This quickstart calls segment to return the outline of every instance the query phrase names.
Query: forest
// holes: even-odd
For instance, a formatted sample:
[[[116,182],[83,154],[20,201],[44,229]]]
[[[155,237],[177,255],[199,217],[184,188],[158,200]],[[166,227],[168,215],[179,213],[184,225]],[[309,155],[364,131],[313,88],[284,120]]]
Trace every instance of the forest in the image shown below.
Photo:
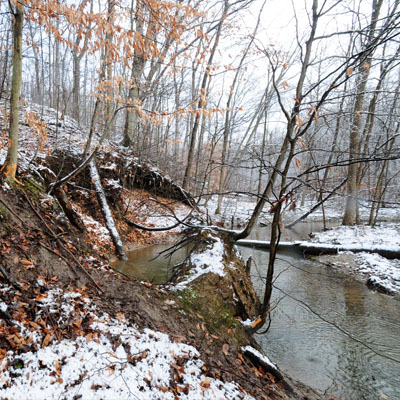
[[[357,205],[361,199],[371,202],[369,222],[373,226],[381,205],[395,203],[398,196],[398,58],[398,15],[397,2],[372,1],[361,5],[346,1],[312,3],[305,8],[276,10],[276,14],[286,26],[282,44],[269,31],[263,20],[276,5],[257,1],[174,2],[153,1],[103,2],[84,1],[69,5],[58,2],[2,3],[1,66],[0,93],[3,103],[3,114],[16,112],[18,96],[26,102],[53,108],[77,121],[87,139],[86,154],[94,137],[106,135],[114,142],[131,148],[140,160],[149,161],[196,195],[204,198],[218,192],[220,207],[223,196],[233,192],[267,196],[270,204],[295,193],[298,203],[309,197],[324,199],[334,189],[343,200],[343,225],[354,225],[357,221]],[[13,177],[14,154],[10,145],[6,175]],[[29,123],[36,124],[39,135],[42,127],[33,115]],[[12,144],[16,144],[14,128],[9,127]]]
[[[336,376],[323,388],[285,368],[284,372],[312,388],[295,384],[255,348],[271,351],[251,335],[274,326],[274,313],[282,299],[292,299],[364,349],[398,369],[400,354],[398,339],[381,346],[322,313],[323,299],[314,305],[279,285],[286,268],[308,269],[299,258],[288,258],[280,253],[285,247],[320,257],[313,260],[335,269],[335,280],[350,265],[351,275],[396,302],[400,288],[398,224],[400,191],[400,0],[214,0],[78,0],[0,0],[0,212],[2,247],[0,252],[2,284],[0,340],[12,356],[1,351],[0,371],[8,370],[8,381],[0,381],[0,396],[19,396],[26,388],[15,378],[29,362],[16,357],[32,345],[37,352],[58,344],[52,342],[85,336],[85,342],[106,334],[103,345],[112,353],[123,354],[129,367],[147,361],[151,370],[153,343],[133,348],[149,339],[130,322],[146,329],[159,329],[163,318],[147,310],[173,308],[176,302],[206,316],[203,324],[196,315],[190,323],[216,340],[220,355],[216,362],[210,354],[202,368],[194,362],[196,350],[179,348],[176,358],[168,361],[174,379],[151,376],[134,390],[124,380],[124,368],[109,360],[96,362],[99,369],[111,369],[118,378],[118,389],[105,390],[103,383],[81,377],[93,372],[83,371],[70,382],[64,377],[69,366],[54,359],[53,376],[61,388],[35,394],[72,399],[77,382],[86,382],[80,395],[84,398],[101,389],[104,396],[134,397],[142,391],[150,398],[282,398],[354,398],[365,395],[365,370],[356,375],[359,388],[346,392]],[[172,269],[169,280],[181,294],[170,298],[151,281],[143,287],[129,276],[118,277],[109,260],[130,258],[129,245],[160,244],[178,233],[178,243],[163,252],[192,248],[188,257]],[[108,310],[101,298],[107,281],[111,302],[122,290],[126,278],[138,293]],[[397,383],[384,376],[382,387],[374,382],[367,389],[382,398],[399,395]],[[43,337],[23,342],[14,321],[28,318]],[[69,294],[51,276],[64,277],[75,290],[75,312],[64,310]],[[255,376],[257,387],[232,372],[234,357]],[[23,304],[30,304],[23,317],[10,304],[11,294],[6,287],[13,287]],[[31,305],[41,296],[60,303],[57,312]],[[139,312],[152,317],[124,317],[123,304],[142,304]],[[87,285],[92,301],[109,315],[104,323],[84,299]],[[304,228],[305,238],[293,230],[312,218],[322,225]],[[179,336],[172,315],[165,331]],[[146,290],[158,293],[151,305],[145,305]],[[193,382],[187,377],[188,362],[196,364]],[[338,253],[352,250],[354,255],[322,256],[322,252]],[[171,343],[158,332],[154,334],[166,349]],[[68,334],[55,318],[71,323]],[[234,245],[239,244],[247,263],[237,255]],[[43,279],[43,283],[31,288],[27,282]],[[240,246],[261,247],[249,253]],[[137,339],[120,339],[128,331]],[[225,334],[236,327],[234,340]],[[49,267],[53,259],[64,267]],[[111,332],[117,318],[119,332]],[[351,302],[344,294],[346,311]],[[365,361],[356,360],[354,371]],[[233,264],[238,271],[225,272]],[[35,232],[37,225],[47,233]],[[14,273],[15,264],[23,269]]]

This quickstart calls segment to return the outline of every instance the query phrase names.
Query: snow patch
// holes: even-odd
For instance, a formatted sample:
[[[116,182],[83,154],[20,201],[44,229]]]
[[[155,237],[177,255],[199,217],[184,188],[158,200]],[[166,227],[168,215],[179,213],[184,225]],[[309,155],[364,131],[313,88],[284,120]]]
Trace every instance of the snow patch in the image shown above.
[[[369,281],[377,284],[385,288],[389,292],[394,293],[400,290],[400,260],[389,260],[377,254],[361,253],[355,258],[359,266],[358,272],[369,275]]]
[[[175,285],[174,289],[179,290],[187,286],[187,284],[193,281],[202,275],[209,273],[213,273],[222,277],[226,276],[225,275],[224,253],[224,246],[221,240],[217,236],[212,236],[214,241],[211,246],[211,247],[207,249],[200,253],[194,253],[190,255],[189,262],[192,266],[189,276],[185,277],[185,279]]]
[[[0,311],[4,313],[5,312],[7,311],[8,307],[6,303],[2,302],[0,302]]]
[[[330,229],[324,232],[317,233],[311,241],[314,243],[326,243],[349,246],[352,245],[365,248],[381,247],[398,250],[400,249],[400,229],[398,224],[386,224],[382,226],[379,225],[375,227],[367,226],[354,226],[350,227],[346,226],[341,226]]]
[[[11,351],[0,361],[0,398],[23,398],[29,400],[41,398],[53,399],[99,398],[103,399],[130,398],[149,400],[156,399],[175,399],[178,392],[180,399],[252,399],[235,382],[224,382],[204,376],[203,363],[199,358],[199,352],[192,346],[182,343],[173,342],[166,334],[147,329],[141,332],[134,326],[127,324],[122,314],[118,319],[113,319],[107,314],[97,315],[95,306],[87,305],[80,316],[91,319],[90,332],[87,336],[79,336],[74,339],[64,339],[37,350],[18,354]],[[41,307],[51,299],[58,303],[52,307],[64,310],[75,301],[84,299],[80,293],[70,292],[64,293],[57,289],[52,289],[47,292],[47,301],[42,301]],[[41,343],[39,335],[34,342]],[[67,313],[62,316],[64,322],[67,317]],[[19,323],[22,332],[24,327]]]
[[[257,350],[250,346],[246,346],[241,348],[242,353],[247,351],[253,354],[258,358],[264,362],[272,368],[276,370],[277,370],[277,368],[275,364],[273,364],[271,360],[265,355],[261,353]]]

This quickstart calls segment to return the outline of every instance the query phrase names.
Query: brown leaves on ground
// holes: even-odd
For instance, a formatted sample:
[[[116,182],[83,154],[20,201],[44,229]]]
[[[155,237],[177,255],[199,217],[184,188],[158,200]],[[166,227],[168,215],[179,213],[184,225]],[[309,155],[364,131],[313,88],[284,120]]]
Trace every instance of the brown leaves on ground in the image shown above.
[[[83,290],[76,289],[74,296],[68,299],[68,306],[71,310],[67,315],[64,310],[66,299],[61,299],[65,292],[56,286],[57,278],[53,276],[48,279],[39,275],[33,282],[21,282],[22,290],[18,290],[12,287],[0,276],[0,301],[7,305],[8,318],[0,319],[0,360],[4,358],[9,350],[17,354],[21,352],[32,351],[49,346],[54,342],[64,338],[68,339],[80,336],[85,336],[90,340],[97,340],[98,332],[94,332],[90,327],[92,321],[86,317],[86,298],[90,296]],[[57,373],[57,364],[55,368]]]

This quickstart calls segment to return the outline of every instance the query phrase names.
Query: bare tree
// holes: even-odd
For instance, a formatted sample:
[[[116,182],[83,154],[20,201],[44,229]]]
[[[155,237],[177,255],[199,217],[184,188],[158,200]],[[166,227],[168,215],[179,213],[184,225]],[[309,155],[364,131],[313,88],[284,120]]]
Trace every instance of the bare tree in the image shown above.
[[[18,147],[19,112],[19,101],[22,77],[22,39],[24,15],[24,1],[20,1],[13,5],[10,1],[10,10],[13,16],[13,56],[12,61],[13,69],[12,84],[11,88],[10,115],[8,149],[4,174],[8,180],[14,181],[15,179],[17,167]]]

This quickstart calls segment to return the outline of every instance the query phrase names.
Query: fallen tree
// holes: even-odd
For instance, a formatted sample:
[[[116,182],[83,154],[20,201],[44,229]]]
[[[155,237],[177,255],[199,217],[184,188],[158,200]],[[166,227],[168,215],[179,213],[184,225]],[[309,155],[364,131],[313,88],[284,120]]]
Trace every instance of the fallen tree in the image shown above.
[[[106,224],[108,231],[109,231],[116,249],[119,259],[128,259],[121,239],[115,224],[113,216],[109,206],[101,183],[100,176],[97,169],[94,159],[92,159],[89,165],[90,167],[90,173],[92,182],[95,188],[98,199],[101,206],[102,211]]]
[[[277,249],[280,250],[292,249],[300,252],[306,255],[319,255],[336,254],[348,251],[355,253],[365,252],[370,253],[376,253],[384,257],[391,259],[400,258],[400,248],[395,248],[380,246],[371,246],[371,247],[356,245],[340,245],[323,243],[325,244],[300,241],[294,242],[279,242]],[[269,250],[271,242],[255,240],[240,240],[236,243],[242,246],[258,248],[266,250]]]

